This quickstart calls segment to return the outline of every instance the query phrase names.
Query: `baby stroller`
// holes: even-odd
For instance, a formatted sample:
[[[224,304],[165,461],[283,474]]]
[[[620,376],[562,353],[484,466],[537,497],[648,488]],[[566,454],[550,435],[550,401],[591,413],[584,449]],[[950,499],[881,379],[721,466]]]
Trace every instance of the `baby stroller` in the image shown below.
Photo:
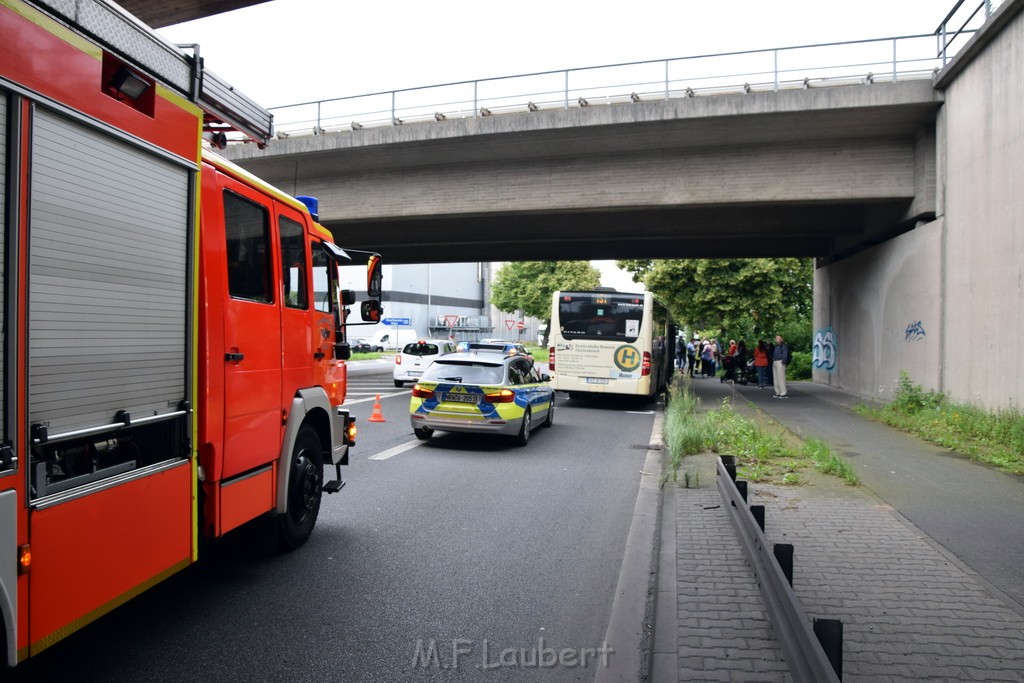
[[[724,372],[720,378],[720,382],[724,382],[728,380],[735,382],[737,381],[737,359],[733,356],[722,356],[722,365]]]
[[[748,360],[744,366],[737,371],[738,376],[736,382],[740,384],[745,385],[752,383],[757,383],[757,374],[753,359]]]

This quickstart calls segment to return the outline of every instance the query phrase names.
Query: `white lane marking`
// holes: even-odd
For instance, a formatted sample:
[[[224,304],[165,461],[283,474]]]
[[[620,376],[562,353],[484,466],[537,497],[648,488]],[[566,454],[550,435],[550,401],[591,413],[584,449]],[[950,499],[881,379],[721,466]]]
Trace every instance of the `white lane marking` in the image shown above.
[[[367,398],[350,401],[346,400],[344,404],[346,406],[375,400],[377,394],[375,393]],[[382,399],[395,396],[407,395],[411,393],[411,390],[389,393],[383,393],[379,394]]]
[[[626,411],[627,414],[644,415],[651,415],[655,414],[655,411]]]
[[[402,453],[422,445],[423,442],[417,440],[400,445],[369,457],[368,460],[385,460]]]

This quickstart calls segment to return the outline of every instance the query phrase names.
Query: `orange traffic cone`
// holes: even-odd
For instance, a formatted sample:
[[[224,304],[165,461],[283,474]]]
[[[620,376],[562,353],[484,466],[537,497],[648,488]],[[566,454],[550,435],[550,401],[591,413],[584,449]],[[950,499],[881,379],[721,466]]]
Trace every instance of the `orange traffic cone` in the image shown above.
[[[382,414],[381,410],[380,397],[377,393],[373,408],[373,412],[368,420],[370,422],[386,422],[386,421]]]

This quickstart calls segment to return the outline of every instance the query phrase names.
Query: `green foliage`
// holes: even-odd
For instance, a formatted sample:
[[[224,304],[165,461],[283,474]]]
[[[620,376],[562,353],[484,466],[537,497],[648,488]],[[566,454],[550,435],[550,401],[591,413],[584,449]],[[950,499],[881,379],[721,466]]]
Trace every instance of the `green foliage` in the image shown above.
[[[770,481],[793,485],[801,482],[800,470],[812,465],[824,473],[841,477],[854,486],[857,480],[851,466],[822,442],[795,446],[789,445],[796,438],[781,430],[765,428],[756,421],[740,416],[727,398],[717,410],[700,412],[699,399],[690,392],[688,382],[678,379],[670,389],[669,400],[665,411],[664,440],[672,462],[672,472],[665,477],[678,480],[684,456],[712,451],[722,454],[736,455],[744,477],[752,481]],[[700,485],[695,472],[684,467],[682,478],[685,486]]]
[[[811,379],[812,363],[812,354],[809,352],[797,351],[793,351],[791,363],[787,367],[787,372],[786,374],[787,380],[807,380]]]
[[[923,390],[920,386],[913,384],[906,372],[901,372],[899,387],[892,402],[881,408],[857,407],[859,413],[912,433],[926,440],[1012,474],[1024,475],[1024,416],[1016,409],[988,411],[973,406],[951,402],[941,393]]]
[[[810,350],[810,337],[813,300],[813,272],[811,259],[781,258],[771,259],[708,260],[704,259],[661,260],[619,260],[616,265],[632,273],[634,278],[665,303],[682,327],[700,331],[721,330],[719,337],[748,340],[748,347],[753,348],[759,338],[770,339],[781,333],[794,350]]]
[[[816,468],[823,473],[837,476],[843,479],[849,484],[855,486],[859,484],[859,479],[852,466],[846,459],[834,452],[828,444],[818,439],[810,438],[805,443],[805,449],[808,455],[814,463]]]
[[[926,409],[932,409],[940,407],[945,399],[944,394],[932,391],[925,391],[920,385],[916,385],[912,382],[908,373],[900,370],[899,384],[890,407],[894,411],[908,415],[912,415]]]
[[[505,312],[523,311],[526,315],[547,321],[550,330],[551,297],[554,291],[574,289],[587,290],[600,285],[600,272],[587,261],[524,261],[506,263],[496,274],[491,294],[491,303],[499,310]]]

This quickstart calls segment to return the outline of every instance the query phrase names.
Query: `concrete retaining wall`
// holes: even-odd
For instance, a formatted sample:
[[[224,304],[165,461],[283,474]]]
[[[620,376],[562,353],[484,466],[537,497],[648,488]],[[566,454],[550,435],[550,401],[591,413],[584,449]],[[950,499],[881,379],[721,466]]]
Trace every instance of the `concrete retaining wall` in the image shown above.
[[[984,35],[974,36],[974,49],[961,52],[951,76],[940,75],[938,85],[945,90],[945,103],[937,118],[937,220],[874,248],[819,270],[815,277],[815,329],[831,328],[835,343],[835,367],[815,369],[814,379],[866,396],[890,398],[900,370],[907,370],[915,383],[947,393],[953,400],[990,408],[1020,407],[1024,401],[1024,257],[1024,120],[1019,109],[1024,101],[1024,2],[1005,2]]]
[[[940,363],[942,335],[941,276],[942,219],[927,224],[869,250],[815,272],[815,330],[814,381],[831,385],[863,396],[886,400],[891,399],[901,371],[906,371],[914,382],[935,390],[941,383]]]

